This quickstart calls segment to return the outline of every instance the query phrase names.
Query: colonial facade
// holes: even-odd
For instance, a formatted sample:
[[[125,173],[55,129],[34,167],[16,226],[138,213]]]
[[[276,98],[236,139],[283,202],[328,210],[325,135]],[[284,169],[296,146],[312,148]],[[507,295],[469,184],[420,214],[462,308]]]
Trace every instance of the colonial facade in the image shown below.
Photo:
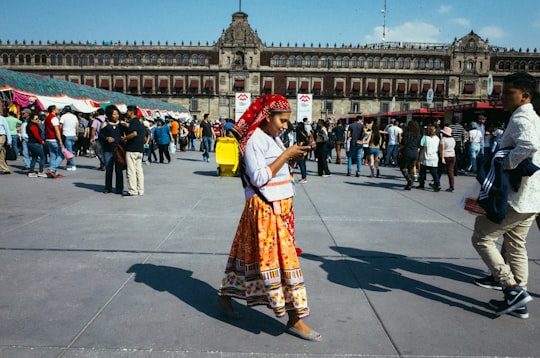
[[[232,22],[215,44],[123,43],[45,43],[0,41],[0,66],[14,71],[31,72],[94,87],[176,103],[189,108],[195,117],[207,112],[214,118],[234,118],[234,100],[236,92],[249,92],[255,97],[265,93],[279,93],[285,95],[295,107],[297,93],[312,93],[314,98],[313,118],[418,109],[427,106],[426,95],[430,88],[434,91],[434,106],[490,100],[499,96],[504,76],[517,71],[526,71],[540,78],[540,56],[535,49],[516,50],[493,46],[473,32],[448,44],[400,43],[388,42],[370,45],[324,44],[264,44],[248,22],[248,15],[242,12],[232,14]],[[493,76],[494,84],[491,96],[487,93],[487,79],[489,74]]]

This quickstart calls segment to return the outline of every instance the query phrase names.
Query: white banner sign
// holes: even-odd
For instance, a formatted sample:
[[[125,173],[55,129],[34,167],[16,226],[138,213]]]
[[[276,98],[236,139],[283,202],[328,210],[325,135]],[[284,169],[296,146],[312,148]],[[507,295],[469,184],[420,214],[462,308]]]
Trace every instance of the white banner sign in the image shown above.
[[[236,93],[235,98],[235,121],[238,121],[251,104],[251,94],[249,93]]]
[[[307,118],[309,123],[312,123],[312,116],[313,98],[313,94],[297,94],[297,122],[301,122],[305,118]]]

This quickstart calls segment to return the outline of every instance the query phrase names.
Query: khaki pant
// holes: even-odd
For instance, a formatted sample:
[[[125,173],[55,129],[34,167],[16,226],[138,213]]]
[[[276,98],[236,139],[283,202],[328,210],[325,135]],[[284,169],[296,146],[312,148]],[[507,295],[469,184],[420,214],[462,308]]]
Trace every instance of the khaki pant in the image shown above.
[[[128,192],[132,195],[144,195],[144,176],[142,166],[142,159],[143,153],[139,152],[130,152],[126,152],[127,174]]]
[[[0,171],[3,172],[9,172],[10,170],[9,166],[7,164],[5,158],[6,152],[4,146],[7,141],[7,137],[4,135],[0,135]]]
[[[508,206],[507,215],[503,222],[499,224],[494,223],[484,216],[480,216],[476,218],[472,240],[473,246],[489,269],[494,278],[498,281],[505,287],[518,283],[523,289],[527,289],[528,273],[528,259],[526,247],[526,240],[530,227],[534,220],[536,215],[535,213],[518,213],[512,207]],[[504,257],[496,246],[496,240],[503,235],[503,247]]]

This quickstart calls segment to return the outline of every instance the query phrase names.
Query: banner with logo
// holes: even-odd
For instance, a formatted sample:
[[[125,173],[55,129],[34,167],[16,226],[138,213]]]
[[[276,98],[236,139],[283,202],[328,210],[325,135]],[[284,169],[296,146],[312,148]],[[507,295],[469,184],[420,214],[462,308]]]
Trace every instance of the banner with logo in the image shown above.
[[[235,98],[235,121],[238,121],[245,111],[247,110],[251,103],[251,94],[249,93],[236,93]]]
[[[302,122],[304,118],[308,118],[308,122],[312,124],[312,116],[313,98],[313,94],[297,94],[297,115],[296,117],[298,122]]]

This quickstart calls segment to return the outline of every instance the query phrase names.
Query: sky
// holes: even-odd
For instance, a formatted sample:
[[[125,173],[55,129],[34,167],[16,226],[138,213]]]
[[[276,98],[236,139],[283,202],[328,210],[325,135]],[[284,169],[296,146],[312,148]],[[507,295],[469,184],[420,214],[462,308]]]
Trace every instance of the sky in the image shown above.
[[[384,27],[386,41],[436,43],[451,43],[454,39],[463,37],[472,30],[493,45],[517,49],[540,48],[540,0],[524,0],[517,2],[505,0],[387,0],[384,13],[385,0],[162,0],[28,0],[22,1],[0,0],[3,15],[0,36],[1,41],[53,41],[96,42],[108,41],[126,43],[157,42],[205,44],[211,44],[218,40],[222,31],[230,25],[233,13],[240,10],[248,14],[249,23],[266,45],[290,44],[322,46],[347,44],[360,45],[382,42]]]

